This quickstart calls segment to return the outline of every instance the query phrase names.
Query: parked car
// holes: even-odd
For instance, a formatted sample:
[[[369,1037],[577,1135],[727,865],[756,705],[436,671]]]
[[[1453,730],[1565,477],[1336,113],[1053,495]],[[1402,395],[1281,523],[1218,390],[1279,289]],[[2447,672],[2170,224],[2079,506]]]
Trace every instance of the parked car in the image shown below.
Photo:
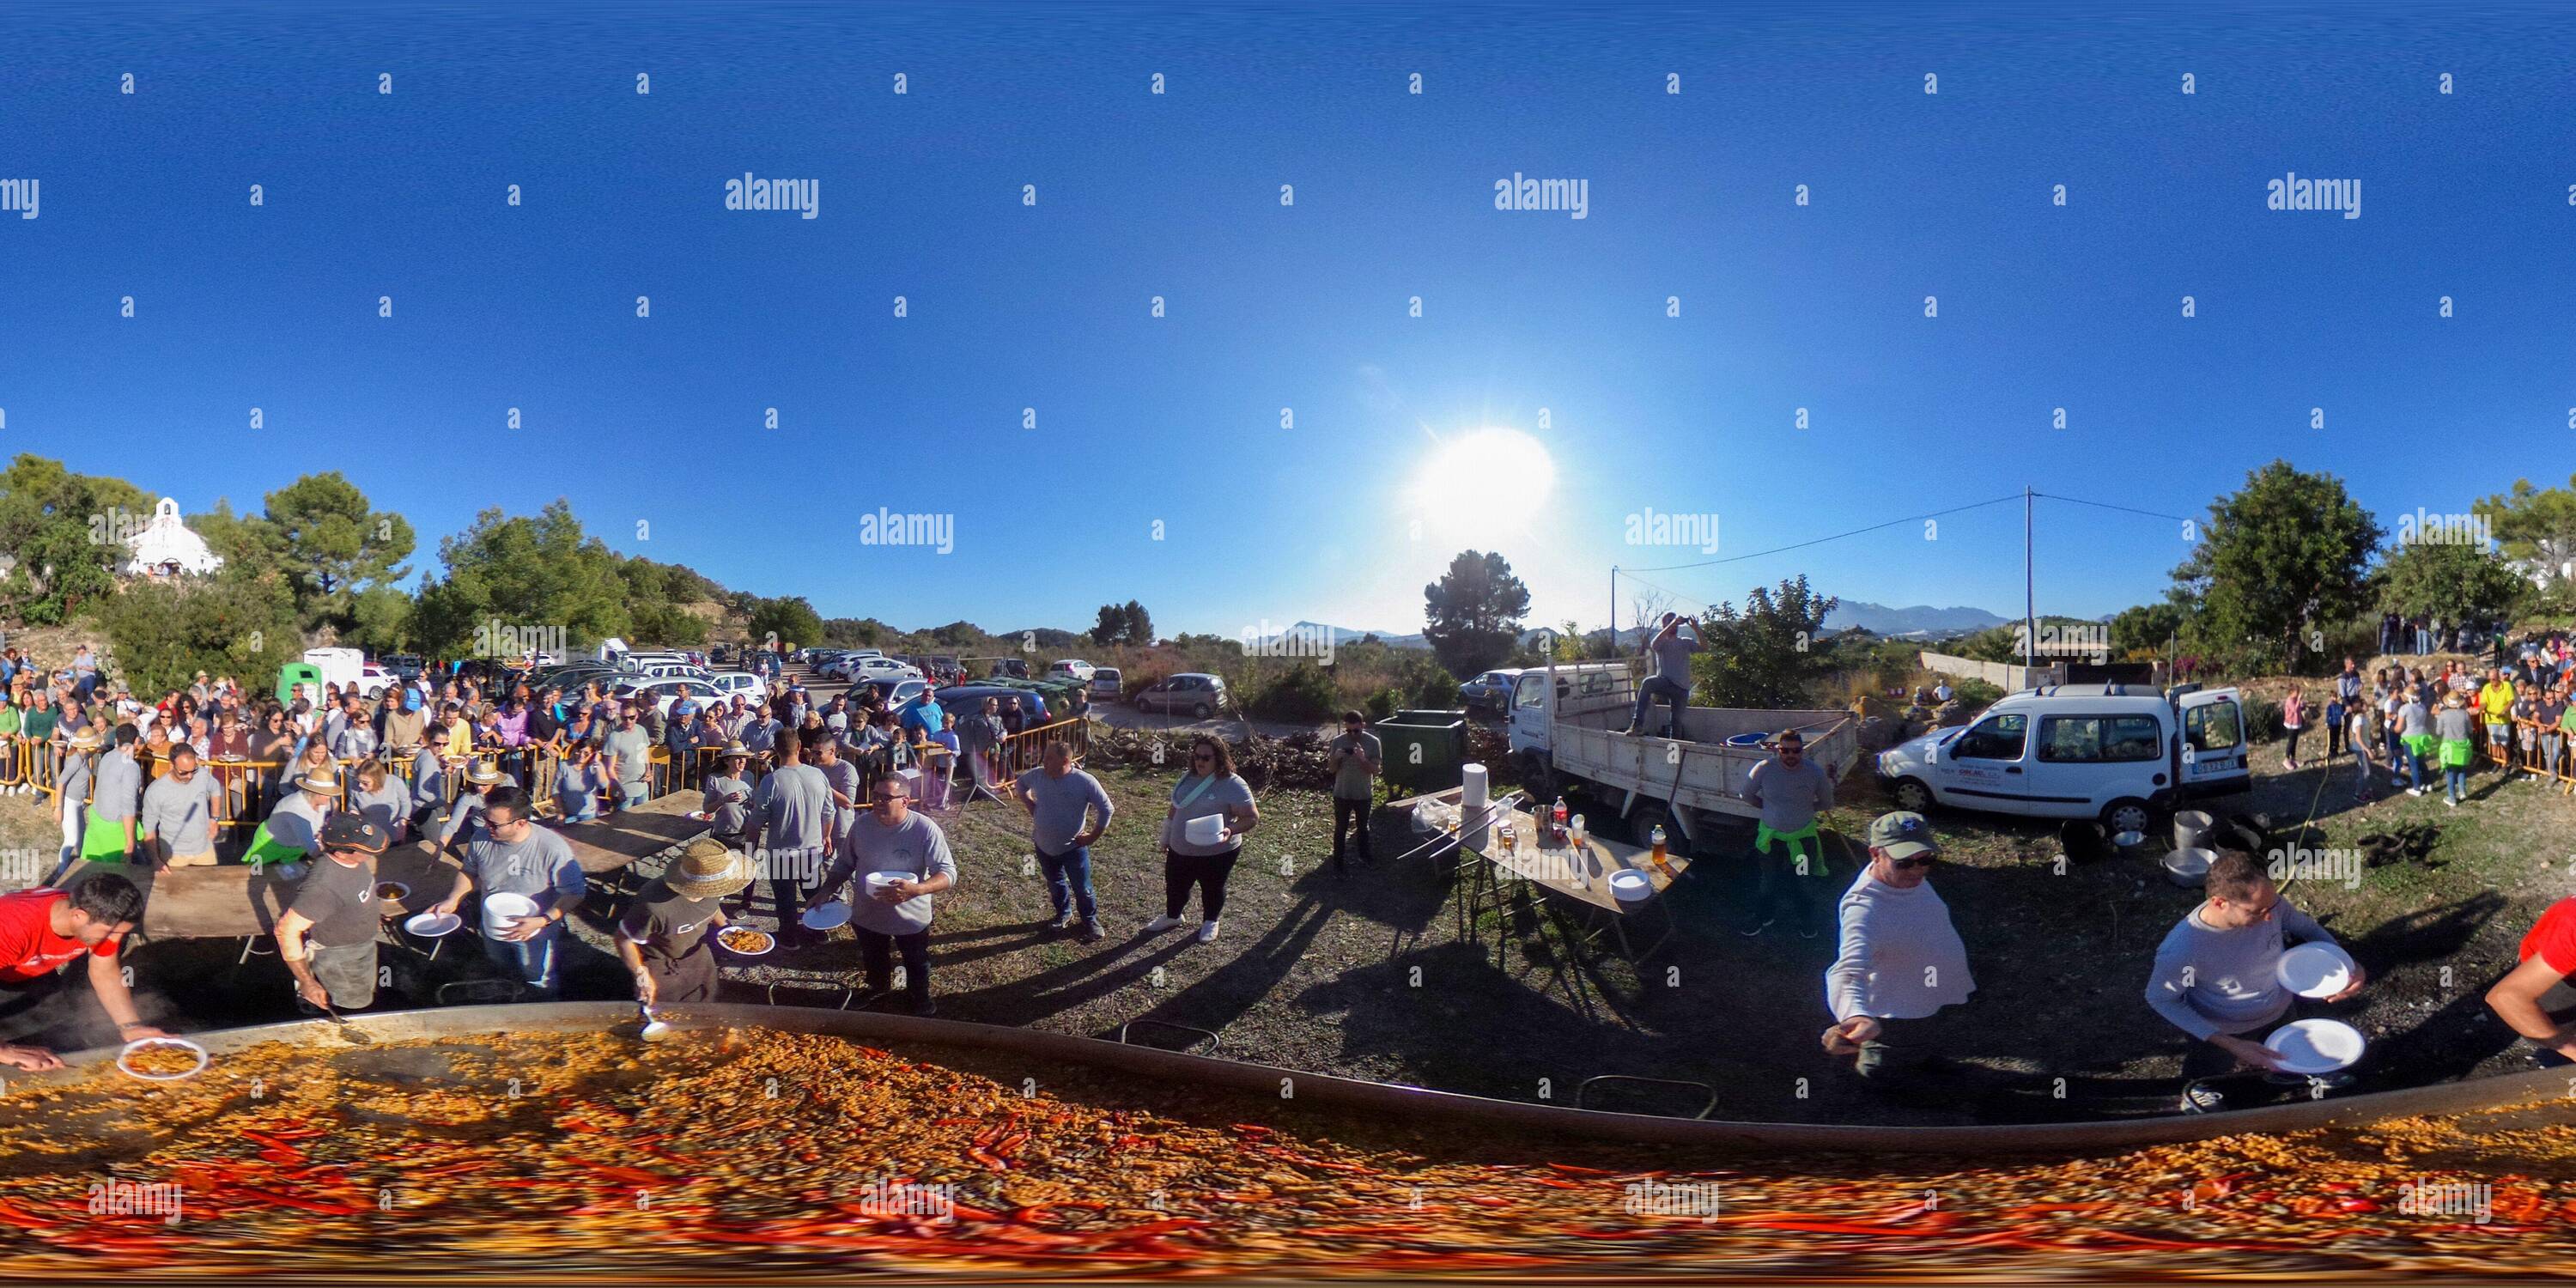
[[[945,710],[956,712],[961,718],[980,710],[983,700],[987,697],[1005,700],[1015,697],[1019,699],[1022,710],[1030,715],[1035,723],[1044,723],[1054,718],[1047,705],[1043,694],[1038,691],[988,683],[971,682],[938,688],[938,700]]]
[[[729,702],[730,698],[738,694],[748,702],[759,702],[767,697],[767,687],[760,677],[750,672],[737,670],[725,670],[710,673],[710,680],[715,691]]]
[[[1116,700],[1123,696],[1123,679],[1120,669],[1112,667],[1095,667],[1087,683],[1089,695],[1093,700]]]
[[[1899,807],[1918,812],[1934,804],[1998,813],[2051,818],[2098,819],[2113,833],[2147,831],[2154,814],[2193,798],[2244,791],[2251,781],[2242,702],[2237,689],[2206,690],[2188,683],[2160,693],[2149,687],[2111,683],[2047,686],[2002,697],[1969,726],[1936,731],[1880,752],[1873,766]]]
[[[846,659],[842,668],[844,675],[854,682],[925,678],[918,669],[880,654],[868,654]]]
[[[1485,712],[1500,715],[1505,712],[1519,676],[1524,672],[1520,669],[1501,669],[1487,671],[1461,684],[1458,691],[1463,705],[1470,713]]]
[[[1197,719],[1206,719],[1228,708],[1230,700],[1223,677],[1205,673],[1178,673],[1156,682],[1139,691],[1131,701],[1137,710],[1187,714]]]
[[[1046,677],[1052,679],[1064,679],[1087,683],[1097,669],[1093,664],[1081,659],[1060,659],[1051,664],[1046,673]]]
[[[613,694],[620,700],[650,701],[666,718],[679,696],[679,690],[685,686],[702,707],[715,699],[715,689],[707,682],[679,677],[663,677],[630,681],[617,687]]]
[[[993,677],[1006,677],[1026,680],[1030,678],[1026,661],[1016,658],[1000,658],[991,660],[989,675]]]
[[[418,654],[394,654],[381,659],[382,665],[397,678],[406,681],[422,676],[425,667],[425,660]]]
[[[928,680],[916,678],[888,678],[863,681],[852,687],[851,694],[854,700],[864,690],[875,690],[880,696],[886,709],[898,711],[932,687]]]

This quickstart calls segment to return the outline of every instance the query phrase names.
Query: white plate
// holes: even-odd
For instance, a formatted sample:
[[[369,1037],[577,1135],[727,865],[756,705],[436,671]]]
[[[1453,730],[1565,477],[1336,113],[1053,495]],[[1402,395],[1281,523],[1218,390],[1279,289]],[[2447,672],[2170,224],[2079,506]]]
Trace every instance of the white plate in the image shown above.
[[[2348,953],[2337,945],[2321,941],[2312,941],[2295,946],[2284,953],[2276,965],[2276,978],[2281,985],[2301,997],[2324,998],[2340,992],[2351,983],[2355,963]]]
[[[2293,1022],[2275,1030],[2263,1045],[2281,1058],[2280,1067],[2285,1072],[2307,1075],[2328,1074],[2348,1067],[2360,1058],[2367,1044],[2359,1030],[2340,1021],[2325,1019],[2307,1019]]]
[[[117,1058],[117,1067],[129,1076],[148,1081],[174,1081],[191,1077],[207,1067],[211,1057],[205,1048],[191,1041],[179,1038],[145,1038],[127,1043]],[[194,1054],[195,1065],[184,1072],[172,1074],[154,1074],[139,1072],[128,1063],[128,1059],[139,1050],[151,1046],[176,1046]]]
[[[1608,885],[1614,896],[1621,901],[1638,901],[1650,897],[1654,891],[1652,881],[1645,873],[1628,869],[1623,869],[1609,875]]]
[[[835,901],[808,908],[801,917],[802,924],[811,929],[825,931],[847,924],[852,918],[852,908],[845,902]]]
[[[412,916],[405,921],[404,927],[407,932],[415,936],[425,938],[438,938],[454,932],[463,925],[461,916],[454,914],[442,914],[426,911]]]
[[[735,956],[748,958],[765,956],[775,950],[778,941],[776,935],[770,935],[768,946],[755,950],[746,950],[733,947],[724,937],[724,931],[720,930],[712,938],[719,949]]]
[[[693,821],[711,821],[712,815],[705,811],[690,811],[684,816]]]

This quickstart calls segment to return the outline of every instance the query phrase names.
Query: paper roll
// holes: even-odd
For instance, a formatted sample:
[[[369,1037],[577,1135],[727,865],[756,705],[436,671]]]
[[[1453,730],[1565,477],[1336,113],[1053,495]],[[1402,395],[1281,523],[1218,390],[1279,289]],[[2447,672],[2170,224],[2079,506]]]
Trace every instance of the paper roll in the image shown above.
[[[1488,824],[1492,821],[1486,817],[1490,803],[1488,771],[1481,763],[1462,764],[1462,833],[1463,845],[1480,850],[1486,845]]]

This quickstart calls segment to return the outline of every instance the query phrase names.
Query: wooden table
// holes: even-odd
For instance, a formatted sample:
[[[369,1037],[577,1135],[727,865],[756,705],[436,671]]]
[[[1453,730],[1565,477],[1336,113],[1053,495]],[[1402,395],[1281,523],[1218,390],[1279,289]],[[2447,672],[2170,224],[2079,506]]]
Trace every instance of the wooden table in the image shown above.
[[[1496,813],[1484,847],[1472,847],[1456,836],[1431,850],[1435,859],[1453,850],[1470,858],[1458,868],[1470,877],[1468,901],[1477,901],[1483,891],[1500,889],[1492,881],[1498,875],[1532,884],[1581,921],[1573,937],[1587,945],[1607,933],[1631,965],[1659,950],[1677,929],[1664,893],[1690,868],[1690,858],[1677,847],[1667,847],[1670,877],[1653,866],[1650,849],[1588,835],[1583,846],[1539,846],[1540,824],[1531,811],[1516,806]],[[1642,872],[1651,884],[1651,893],[1643,899],[1622,902],[1609,888],[1610,875],[1621,870]],[[1660,913],[1662,925],[1652,941],[1640,950],[1630,936],[1630,925],[1644,926],[1641,918],[1651,908]],[[1458,805],[1461,787],[1388,803],[1390,808],[1410,809],[1423,802]],[[1518,842],[1509,852],[1500,847],[1499,825],[1508,819]]]

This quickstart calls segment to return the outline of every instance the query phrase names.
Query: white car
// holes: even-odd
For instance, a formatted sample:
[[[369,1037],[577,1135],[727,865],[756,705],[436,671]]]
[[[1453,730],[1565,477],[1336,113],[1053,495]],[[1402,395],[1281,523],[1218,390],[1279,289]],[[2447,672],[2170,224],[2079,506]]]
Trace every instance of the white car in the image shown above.
[[[758,676],[746,671],[726,670],[712,672],[709,678],[714,692],[728,701],[738,694],[748,702],[760,702],[767,698],[767,686]]]
[[[919,669],[878,654],[853,656],[842,663],[841,674],[852,682],[877,681],[925,678]]]
[[[721,700],[715,686],[703,681],[680,677],[667,677],[624,682],[617,686],[615,696],[621,701],[651,702],[656,709],[667,718],[680,695],[683,686],[702,707]]]
[[[1094,664],[1078,659],[1060,659],[1051,664],[1044,678],[1069,680],[1087,685],[1097,669]]]
[[[2004,814],[2067,819],[2098,819],[2113,833],[2146,831],[2154,815],[2190,799],[2244,791],[2251,781],[2242,705],[2238,690],[2181,685],[2162,693],[2146,686],[2096,684],[2046,686],[2001,698],[1969,726],[1936,731],[1880,752],[1873,767],[1900,809],[1920,812],[1935,804]]]

